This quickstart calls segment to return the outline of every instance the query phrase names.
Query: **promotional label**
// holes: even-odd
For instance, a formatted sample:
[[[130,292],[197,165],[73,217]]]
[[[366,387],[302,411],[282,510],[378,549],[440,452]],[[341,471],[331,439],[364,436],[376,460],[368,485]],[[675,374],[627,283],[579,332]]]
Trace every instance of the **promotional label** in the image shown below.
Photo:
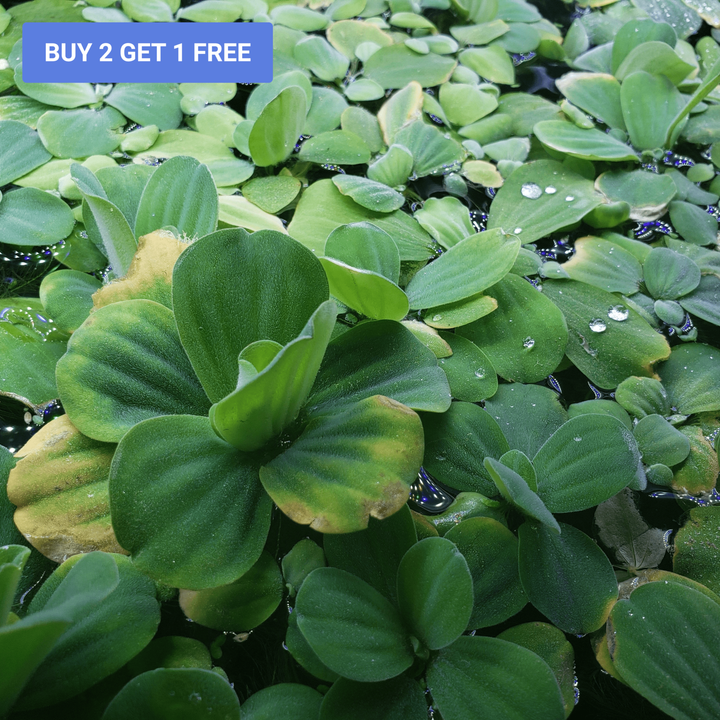
[[[273,51],[272,23],[25,23],[23,27],[22,56],[23,82],[35,83],[72,82],[110,83],[125,82],[147,83],[220,82],[252,83],[271,82],[273,74]]]

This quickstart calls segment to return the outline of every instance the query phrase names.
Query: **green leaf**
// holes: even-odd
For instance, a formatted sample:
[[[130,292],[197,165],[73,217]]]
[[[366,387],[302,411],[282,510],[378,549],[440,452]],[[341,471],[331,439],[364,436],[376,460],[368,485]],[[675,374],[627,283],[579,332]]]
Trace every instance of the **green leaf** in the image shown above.
[[[280,683],[259,691],[250,696],[241,707],[243,720],[270,720],[281,717],[292,717],[296,720],[319,720],[320,709],[323,697],[318,691],[304,685],[287,683]]]
[[[455,490],[478,492],[488,496],[497,495],[497,490],[489,473],[478,459],[488,457],[499,458],[510,448],[497,423],[490,414],[478,406],[468,402],[455,402],[445,414],[423,414],[422,418],[425,431],[425,453],[423,465],[431,474]]]
[[[483,462],[485,467],[504,499],[527,517],[537,521],[556,533],[560,533],[560,526],[540,498],[529,486],[527,482],[522,476],[499,461],[486,457]]]
[[[0,203],[0,241],[9,245],[32,246],[55,244],[69,235],[75,223],[71,210],[62,200],[48,193],[31,187],[12,190],[3,194]]]
[[[525,606],[527,598],[520,583],[518,567],[518,541],[514,534],[499,522],[488,517],[475,517],[463,520],[447,532],[445,537],[453,542],[466,559],[473,581],[474,608],[467,627],[475,629],[491,626],[508,620]]]
[[[52,107],[36,101],[31,98],[21,95],[12,96],[8,95],[4,95],[0,100],[0,119],[5,120],[13,120],[17,121],[36,130],[38,118],[47,111],[52,109]]]
[[[411,332],[398,323],[391,321],[372,321],[359,324],[333,340],[329,345],[315,384],[305,406],[305,411],[311,417],[334,412],[352,405],[358,401],[376,395],[384,395],[413,409],[442,413],[450,406],[450,393],[446,377],[438,366],[434,354],[415,338]]]
[[[397,676],[413,664],[413,654],[410,640],[397,610],[383,595],[354,575],[335,568],[318,568],[308,576],[298,594],[295,610],[298,616],[298,626],[314,651],[325,665],[344,677],[361,682],[376,682]]]
[[[180,590],[179,603],[185,615],[195,623],[221,631],[237,633],[255,628],[271,616],[282,600],[285,589],[281,572],[273,557],[268,552],[263,552],[253,566],[239,578],[230,584],[203,590]]]
[[[76,182],[84,200],[84,204],[95,226],[99,242],[92,240],[101,246],[111,265],[113,271],[118,278],[126,275],[137,248],[137,241],[127,220],[120,210],[107,198],[104,190],[92,172],[76,163],[71,166],[71,177]],[[89,219],[84,211],[84,223],[88,226]]]
[[[295,339],[302,331],[312,314],[328,297],[328,284],[322,267],[307,249],[278,231],[259,231],[250,235],[240,230],[222,230],[202,238],[183,252],[173,271],[173,305],[180,338],[196,373],[212,402],[217,402],[235,390],[238,376],[237,358],[243,348],[255,341],[269,339],[284,345]],[[232,272],[218,272],[218,268],[235,268]]]
[[[0,391],[11,393],[24,398],[35,404],[41,404],[57,398],[58,394],[55,378],[55,365],[65,351],[67,345],[64,339],[46,340],[30,331],[23,325],[0,321]]]
[[[75,555],[60,566],[44,584],[33,600],[28,611],[28,617],[55,612],[68,614],[74,623],[62,636],[33,675],[25,689],[17,709],[41,708],[72,697],[96,684],[122,667],[151,641],[160,621],[160,605],[156,598],[156,585],[135,568],[126,557],[114,555],[101,555],[106,567],[101,570],[98,562],[90,563],[86,559],[97,555]],[[84,571],[82,586],[78,588],[79,572],[73,575],[75,567]],[[108,594],[107,590],[117,583],[116,587]]]
[[[487,47],[468,49],[461,52],[459,58],[461,64],[469,68],[482,77],[492,82],[511,86],[515,81],[515,74],[512,60],[506,51],[498,45],[491,45]]]
[[[23,81],[22,72],[22,62],[15,67],[14,80],[17,87],[23,94],[39,102],[64,108],[75,108],[97,102],[96,94],[91,83],[27,83]]]
[[[296,543],[290,551],[282,559],[281,564],[282,576],[285,582],[285,586],[288,590],[289,595],[293,597],[299,589],[307,576],[313,570],[327,565],[324,549],[327,549],[327,537],[323,543],[323,547],[318,546],[315,542],[308,538],[304,538]]]
[[[97,442],[83,435],[68,421],[67,414],[54,419],[42,428],[20,449],[22,458],[11,472],[7,487],[8,497],[15,507],[14,523],[28,541],[48,558],[58,563],[75,553],[97,551],[122,552],[114,536],[110,520],[107,477],[116,445]]]
[[[232,160],[235,156],[227,145],[217,138],[188,130],[178,130],[172,129],[161,132],[151,148],[135,155],[134,162],[156,162],[157,159],[170,158],[183,155],[193,157],[199,161],[210,166],[217,161],[223,161]]]
[[[615,496],[598,505],[595,511],[594,520],[599,530],[598,536],[603,545],[613,550],[617,560],[632,572],[639,569],[657,567],[663,560],[667,552],[664,540],[664,531],[659,528],[651,528],[642,517],[631,491],[626,489]]]
[[[706,439],[700,426],[685,425],[678,430],[690,440],[690,453],[684,461],[673,469],[672,489],[678,493],[688,495],[698,495],[710,493],[715,487],[720,469],[717,453],[712,444]]]
[[[533,132],[542,143],[556,151],[565,153],[573,157],[589,160],[614,161],[638,160],[637,155],[625,144],[610,135],[595,129],[583,129],[573,123],[557,121],[544,121],[534,125]]]
[[[674,85],[679,85],[693,69],[693,66],[683,61],[673,48],[665,42],[654,40],[643,43],[632,48],[622,61],[614,73],[622,83],[632,74],[639,71],[645,71],[656,76],[664,76]]]
[[[69,334],[73,332],[86,320],[93,307],[92,294],[102,286],[100,280],[88,274],[71,270],[58,270],[44,277],[40,287],[40,298],[46,311],[53,319],[59,330]]]
[[[173,15],[168,3],[161,0],[122,0],[122,10],[130,18],[139,22],[173,22]]]
[[[468,209],[455,197],[448,196],[443,198],[429,197],[420,209],[415,212],[415,217],[425,230],[445,249],[449,249],[463,240],[476,233],[471,221]]]
[[[579,238],[574,245],[575,253],[569,261],[563,264],[564,271],[574,280],[589,284],[609,292],[617,292],[631,295],[638,291],[643,278],[643,270],[641,264],[630,252],[608,240],[592,237]]]
[[[440,537],[431,537],[423,540],[411,547],[405,554],[398,568],[397,583],[398,604],[401,614],[412,634],[432,651],[448,646],[460,636],[467,627],[473,608],[473,581],[465,558],[451,541]]]
[[[0,174],[0,187],[12,182],[44,164],[51,159],[51,155],[45,148],[37,132],[24,123],[16,120],[0,120],[0,166],[3,170]]]
[[[718,220],[703,209],[687,202],[675,201],[670,204],[670,219],[677,232],[688,242],[698,245],[713,245],[717,244],[718,228]]]
[[[416,309],[436,306],[460,300],[483,291],[500,280],[508,273],[515,261],[520,245],[518,238],[507,238],[501,230],[476,233],[455,245],[436,260],[418,272],[408,285],[407,290],[411,308]]]
[[[534,457],[540,448],[546,441],[568,418],[567,412],[560,403],[556,392],[546,387],[514,383],[500,385],[496,394],[486,402],[486,409],[499,425],[512,448],[519,449],[529,457]]]
[[[493,94],[482,90],[473,85],[458,83],[446,83],[441,86],[439,99],[449,121],[457,125],[468,125],[487,115],[497,108],[497,97]]]
[[[427,716],[427,706],[424,694],[419,682],[404,675],[379,683],[373,683],[371,694],[366,683],[358,683],[342,678],[336,681],[324,697],[320,712],[320,720],[335,720],[339,718],[346,720],[363,720],[368,717],[379,718],[386,720],[424,720]]]
[[[564,314],[568,327],[568,344],[565,351],[570,360],[594,383],[603,388],[613,389],[628,376],[653,376],[652,364],[668,357],[669,347],[664,337],[656,332],[634,309],[619,305],[617,296],[586,284],[573,281],[545,281],[543,292]]]
[[[560,523],[561,534],[557,534],[540,525],[532,525],[526,522],[519,529],[519,565],[521,582],[532,604],[555,625],[565,632],[576,634],[592,632],[603,625],[618,595],[617,582],[610,562],[600,548],[585,534],[571,525]]]
[[[370,514],[379,519],[392,515],[406,502],[411,484],[415,480],[422,461],[422,427],[418,416],[408,408],[387,397],[376,395],[347,406],[340,411],[311,420],[299,438],[283,453],[261,468],[260,477],[264,487],[275,502],[293,521],[323,532],[353,532],[366,528]]]
[[[105,108],[101,110],[84,109],[64,111],[48,111],[38,120],[37,131],[46,149],[58,158],[72,158],[107,154],[115,150],[120,144],[122,137],[117,130],[127,123],[123,115],[113,108]]]
[[[569,170],[562,164],[552,160],[538,160],[523,165],[514,172],[498,192],[491,206],[488,221],[488,229],[499,228],[520,238],[523,245],[544,237],[561,228],[575,223],[602,202],[602,196],[595,190],[591,181]]]
[[[405,196],[382,183],[357,176],[349,175],[337,175],[332,178],[334,184],[342,194],[350,197],[358,204],[368,209],[378,212],[391,212],[400,208],[405,204]]]
[[[299,160],[321,164],[355,165],[368,163],[370,159],[370,151],[364,141],[354,133],[343,130],[336,130],[322,133],[304,142],[298,155]]]
[[[145,186],[139,203],[135,225],[135,236],[140,237],[160,228],[170,225],[188,237],[202,237],[216,230],[218,213],[215,184],[207,167],[191,157],[176,157],[168,160],[155,171]]]
[[[0,628],[0,636],[3,646],[3,651],[0,655],[0,665],[3,671],[0,682],[0,712],[7,713],[34,671],[71,622],[63,616],[51,615],[42,615]]]
[[[718,507],[697,507],[691,509],[688,517],[673,539],[674,550],[673,561],[673,570],[681,575],[694,580],[716,593],[720,588],[720,577],[718,559],[718,547],[714,541],[718,530]]]
[[[294,58],[305,68],[310,70],[317,77],[326,82],[331,82],[335,80],[344,78],[349,68],[349,61],[345,56],[336,50],[323,38],[319,36],[311,36],[302,39],[295,46],[293,50]]]
[[[643,417],[633,429],[633,433],[641,453],[644,464],[648,465],[661,464],[671,467],[685,460],[690,452],[690,442],[688,438],[670,424],[660,415],[653,414]]]
[[[58,362],[58,387],[64,406],[74,425],[90,438],[115,443],[134,425],[144,419],[181,412],[205,415],[209,403],[192,370],[178,337],[172,312],[160,304],[147,300],[130,300],[111,304],[99,309],[74,333],[65,356]]]
[[[181,95],[176,84],[132,83],[117,83],[105,100],[107,104],[115,108],[132,121],[144,126],[155,125],[162,131],[178,128],[181,123],[183,116],[180,106]]]
[[[633,146],[639,150],[651,150],[662,146],[669,131],[673,119],[681,109],[685,101],[677,89],[669,79],[663,75],[652,75],[647,72],[632,72],[623,82],[621,89],[621,101],[624,120]],[[668,48],[662,42],[658,44]]]
[[[440,337],[450,345],[453,352],[451,356],[439,360],[439,364],[447,376],[453,398],[463,401],[472,402],[479,402],[494,395],[498,387],[497,376],[491,362],[484,352],[472,342],[464,337],[454,333],[442,332]]]
[[[487,355],[499,376],[511,381],[536,382],[553,372],[562,359],[567,341],[567,328],[564,317],[543,294],[522,278],[511,273],[487,290],[488,295],[496,299],[498,307],[495,311],[471,323],[458,328],[458,333],[471,340]]]
[[[631,172],[623,171],[604,172],[596,179],[596,188],[613,201],[625,201],[631,206],[630,219],[641,221],[657,219],[665,213],[668,204],[677,193],[677,189],[670,175],[659,175],[641,170],[636,170]]]
[[[228,682],[214,671],[197,668],[160,668],[143,673],[129,681],[111,701],[102,716],[102,720],[120,720],[136,714],[161,720],[190,720],[200,715],[208,720],[240,720],[240,707],[237,695]]]
[[[328,278],[331,294],[344,304],[363,315],[372,319],[402,320],[408,312],[408,300],[406,295],[397,285],[386,278],[371,271],[352,267],[338,260],[327,258],[320,258]]]
[[[657,369],[666,390],[673,410],[686,415],[703,412],[710,412],[720,409],[720,355],[716,349],[708,345],[695,343],[690,345],[682,345],[674,348],[668,360]]]
[[[98,170],[96,176],[109,201],[113,203],[123,214],[131,228],[134,228],[139,205],[142,194],[150,178],[154,173],[156,168],[144,165],[129,164],[122,167],[118,166],[103,167]]]
[[[467,153],[460,143],[447,134],[443,133],[439,129],[420,120],[416,120],[398,131],[395,137],[395,141],[410,150],[413,156],[413,173],[419,177],[444,174],[451,170],[458,170]]]
[[[429,326],[436,329],[448,329],[460,327],[468,324],[495,311],[498,306],[497,302],[494,298],[480,292],[465,299],[425,309],[423,320]]]
[[[138,425],[125,435],[116,452],[110,472],[110,499],[114,530],[121,545],[132,554],[134,564],[152,577],[172,587],[204,589],[232,582],[249,570],[260,555],[269,530],[271,503],[259,484],[256,460],[239,452],[216,436],[206,418],[174,415],[154,418]],[[219,551],[226,559],[220,564],[210,561]]]
[[[265,105],[255,122],[250,133],[248,144],[253,161],[257,166],[264,167],[275,165],[284,161],[290,156],[302,131],[307,113],[308,105],[304,88],[292,85],[283,90]]]
[[[653,378],[631,376],[622,381],[618,386],[616,392],[616,401],[635,418],[642,418],[650,414],[669,415],[671,411],[670,405],[665,388],[659,381]]]
[[[637,446],[632,434],[620,420],[609,416],[583,415],[570,419],[557,430],[538,451],[533,460],[536,469],[538,485],[537,492],[551,511],[557,513],[580,511],[594,506],[618,493],[621,489],[633,482],[640,458]]]
[[[390,235],[368,221],[339,226],[329,235],[325,245],[325,255],[357,268],[361,268],[381,275],[397,285],[401,269],[399,252],[395,243]]]
[[[311,103],[303,130],[303,135],[316,135],[326,131],[334,130],[340,126],[343,113],[348,107],[347,102],[337,91],[322,87],[316,86],[313,90]]]
[[[701,278],[699,286],[691,293],[679,299],[680,305],[687,311],[698,317],[715,325],[720,325],[720,278],[716,275],[706,275]]]
[[[561,720],[565,717],[561,693],[552,671],[546,662],[533,652],[519,645],[492,637],[462,637],[439,653],[431,662],[427,672],[427,680],[434,699],[445,720],[464,720],[470,717],[488,717],[518,720],[535,717],[545,720]]]
[[[557,87],[570,102],[606,123],[611,127],[626,130],[622,111],[620,97],[621,87],[617,79],[611,75],[605,73],[595,72],[589,73],[571,72],[564,75],[556,81]]]
[[[613,661],[625,681],[634,689],[662,710],[681,720],[710,720],[720,712],[720,695],[713,680],[720,671],[719,643],[720,611],[717,603],[694,589],[675,583],[651,582],[636,589],[628,599],[619,600],[610,615],[608,641]]]
[[[243,195],[251,202],[266,212],[271,213],[276,213],[280,211],[293,201],[300,191],[302,183],[296,178],[282,175],[254,178],[243,186]]]
[[[612,72],[616,72],[623,61],[634,48],[643,43],[651,41],[659,41],[668,45],[671,49],[675,47],[677,40],[676,32],[670,24],[663,22],[657,22],[651,19],[636,19],[625,23],[615,36],[612,51]]]
[[[220,195],[218,199],[219,209],[219,221],[229,226],[239,227],[254,232],[261,230],[270,230],[287,235],[282,223],[279,218],[264,211],[240,195]]]
[[[668,129],[665,142],[665,147],[670,147],[673,143],[676,136],[676,132],[681,123],[698,104],[717,87],[718,80],[720,77],[720,59],[709,68],[703,81],[697,88],[686,104],[677,113],[673,119]]]
[[[433,87],[447,81],[458,63],[454,59],[431,53],[424,55],[419,55],[408,48],[403,44],[396,44],[388,47],[384,47],[372,54],[364,64],[364,77],[373,80],[386,89],[402,88],[412,81],[418,81],[424,87]]]
[[[367,529],[357,532],[345,534],[328,534],[324,536],[323,545],[329,565],[354,574],[376,589],[394,603],[397,596],[397,586],[396,579],[398,567],[403,556],[418,540],[411,512],[406,504],[397,512],[381,521],[370,517]]]
[[[411,173],[413,164],[413,157],[411,152],[403,146],[396,144],[392,144],[389,148],[387,152],[369,165],[367,172],[367,177],[375,181],[381,182],[391,187],[395,187],[404,184]]]
[[[250,95],[246,104],[245,115],[248,120],[257,120],[265,107],[285,89],[292,86],[300,87],[305,92],[306,107],[310,109],[313,99],[313,90],[306,73],[299,70],[294,70],[277,75],[271,83],[258,85]]]
[[[0,550],[0,627],[7,624],[15,593],[25,565],[31,553],[30,549],[22,545],[5,545]]]
[[[249,452],[260,449],[267,441],[281,433],[297,416],[315,380],[335,323],[337,309],[333,300],[326,300],[313,314],[299,335],[278,352],[267,364],[254,365],[251,359],[244,356],[245,350],[240,354],[241,372],[236,389],[210,408],[209,418],[215,432],[227,442],[242,451]],[[242,373],[242,362],[251,362],[247,375]]]
[[[361,207],[350,198],[342,195],[330,179],[324,179],[311,184],[309,188],[303,192],[288,229],[290,235],[317,254],[322,256],[326,239],[332,231],[341,225],[367,221],[388,233],[396,243],[400,253],[401,260],[426,260],[433,255],[431,238],[413,218],[399,210],[387,214],[374,212]]]

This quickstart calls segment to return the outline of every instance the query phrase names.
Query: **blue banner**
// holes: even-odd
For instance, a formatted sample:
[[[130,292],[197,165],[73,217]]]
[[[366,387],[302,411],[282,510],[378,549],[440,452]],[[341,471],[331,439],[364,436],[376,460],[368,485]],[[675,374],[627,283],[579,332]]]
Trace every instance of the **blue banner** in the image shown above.
[[[23,27],[22,58],[23,82],[37,83],[80,82],[103,83],[132,82],[138,83],[227,82],[252,83],[271,82],[273,75],[273,45],[272,24],[244,22],[234,23],[25,23]]]

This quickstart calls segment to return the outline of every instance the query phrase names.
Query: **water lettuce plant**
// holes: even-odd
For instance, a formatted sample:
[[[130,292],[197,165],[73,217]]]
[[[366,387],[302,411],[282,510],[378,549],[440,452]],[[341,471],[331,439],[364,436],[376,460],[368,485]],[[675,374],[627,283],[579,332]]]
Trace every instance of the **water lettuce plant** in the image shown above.
[[[690,720],[720,716],[720,513],[716,489],[720,430],[720,210],[720,5],[679,0],[535,4],[519,0],[336,0],[291,4],[262,0],[87,0],[33,0],[0,9],[0,441],[0,716],[14,718],[253,718],[450,720],[619,716],[620,710]],[[271,22],[274,27],[274,80],[254,87],[225,83],[135,84],[25,83],[22,74],[22,24],[47,20],[75,22]]]

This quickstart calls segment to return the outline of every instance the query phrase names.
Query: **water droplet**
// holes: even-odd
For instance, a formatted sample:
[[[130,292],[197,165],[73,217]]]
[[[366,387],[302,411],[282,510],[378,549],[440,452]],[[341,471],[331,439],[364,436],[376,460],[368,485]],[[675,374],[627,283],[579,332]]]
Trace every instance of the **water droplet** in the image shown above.
[[[582,334],[578,333],[578,336],[581,342],[581,345],[584,351],[592,357],[597,357],[597,350],[590,347],[588,342],[586,338]]]
[[[432,317],[432,321],[434,322],[438,322],[442,319],[442,315],[438,314],[437,314]]]
[[[623,305],[615,305],[608,309],[608,317],[613,320],[620,322],[625,321],[629,316],[629,310]]]
[[[482,368],[478,368],[475,372],[474,375],[479,379],[484,379],[486,375],[486,371]]]
[[[529,199],[538,199],[542,194],[542,190],[538,184],[534,183],[526,183],[522,185],[521,194],[525,197]]]
[[[521,231],[522,233],[522,228],[520,227],[518,227],[514,229],[514,234],[518,235]]]
[[[582,437],[577,436],[572,439],[576,442],[578,442],[582,441]]]
[[[557,190],[555,187],[551,186],[547,186],[545,189],[545,193],[548,194],[554,194],[558,191]]]
[[[533,348],[535,344],[535,340],[531,337],[527,336],[523,343],[523,347],[529,350]]]
[[[570,195],[569,195],[565,197],[565,201],[570,202],[571,202],[575,199],[574,196]]]
[[[596,318],[591,320],[589,324],[590,329],[594,332],[599,333],[606,331],[606,325],[604,321],[600,318]]]

